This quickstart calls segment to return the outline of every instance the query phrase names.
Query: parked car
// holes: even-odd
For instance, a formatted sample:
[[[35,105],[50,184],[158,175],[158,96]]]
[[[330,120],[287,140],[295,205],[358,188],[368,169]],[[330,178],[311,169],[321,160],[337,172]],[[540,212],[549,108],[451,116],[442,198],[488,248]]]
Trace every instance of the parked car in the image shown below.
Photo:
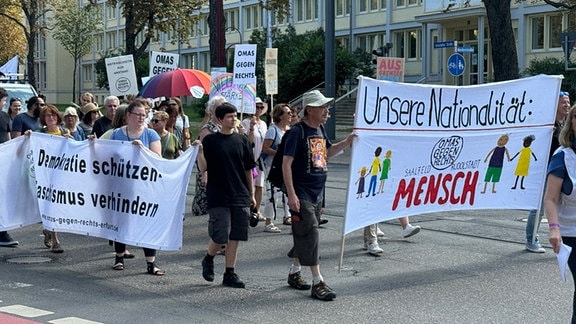
[[[0,87],[4,88],[8,93],[7,104],[1,108],[5,111],[9,110],[8,109],[8,104],[11,98],[18,98],[22,103],[22,108],[21,113],[26,112],[27,108],[26,103],[31,96],[37,96],[37,93],[33,86],[27,83],[18,83],[4,82],[0,82]]]

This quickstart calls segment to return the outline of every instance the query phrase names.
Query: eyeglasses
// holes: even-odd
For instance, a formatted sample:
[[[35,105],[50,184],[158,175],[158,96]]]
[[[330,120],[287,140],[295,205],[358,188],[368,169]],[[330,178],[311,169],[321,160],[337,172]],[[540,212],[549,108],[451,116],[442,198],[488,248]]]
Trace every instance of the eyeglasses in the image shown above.
[[[178,104],[174,103],[170,103],[169,106],[178,106]]]
[[[256,105],[256,109],[264,109],[264,106],[262,105]]]
[[[57,116],[57,114],[49,113],[45,115],[46,118],[50,117],[51,118],[56,118]]]
[[[567,96],[571,96],[570,95],[568,92],[562,91],[559,93],[559,97]]]
[[[164,121],[164,119],[152,119],[151,122],[155,124],[161,121]]]
[[[145,118],[147,116],[146,114],[138,113],[133,113],[131,112],[132,115],[135,115],[141,118]]]
[[[37,103],[38,106],[43,107],[47,105],[44,103]]]

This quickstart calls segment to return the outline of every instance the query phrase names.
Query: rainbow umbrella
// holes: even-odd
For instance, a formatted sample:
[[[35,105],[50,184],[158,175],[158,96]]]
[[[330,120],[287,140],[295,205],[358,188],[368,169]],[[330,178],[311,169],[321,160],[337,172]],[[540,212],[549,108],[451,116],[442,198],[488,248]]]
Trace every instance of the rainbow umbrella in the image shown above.
[[[141,89],[139,95],[140,97],[149,98],[187,96],[193,95],[196,97],[200,94],[208,94],[210,91],[210,75],[202,71],[193,69],[181,69],[180,68],[151,77]]]

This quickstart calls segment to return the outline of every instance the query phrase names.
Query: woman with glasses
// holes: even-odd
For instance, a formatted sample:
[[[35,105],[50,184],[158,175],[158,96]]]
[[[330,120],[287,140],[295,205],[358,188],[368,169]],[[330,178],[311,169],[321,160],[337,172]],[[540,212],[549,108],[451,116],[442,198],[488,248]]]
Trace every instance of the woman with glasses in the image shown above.
[[[160,136],[153,130],[148,128],[145,123],[147,102],[141,99],[136,99],[127,106],[126,111],[126,125],[118,128],[113,131],[110,140],[130,141],[132,144],[147,148],[159,156],[161,156],[161,147]],[[164,275],[165,271],[158,268],[155,263],[156,249],[143,248],[145,257],[147,264],[147,273],[158,276]],[[116,255],[113,270],[124,270],[124,256],[126,249],[126,244],[119,242],[114,243]]]
[[[73,138],[78,141],[86,140],[86,135],[83,129],[79,126],[78,121],[78,114],[76,108],[71,106],[66,108],[63,114],[63,118],[64,120],[63,124],[64,128],[68,131]]]
[[[272,119],[273,123],[266,133],[262,148],[262,155],[264,164],[265,174],[267,174],[272,164],[272,161],[284,134],[290,127],[292,112],[288,104],[281,103],[276,105],[272,111]],[[265,232],[278,233],[282,231],[272,223],[272,219],[276,212],[275,208],[278,201],[278,197],[282,197],[284,204],[284,209],[283,224],[287,225],[291,225],[291,219],[287,202],[287,198],[283,193],[280,188],[275,188],[270,183],[270,189],[267,191],[270,198],[266,200],[264,209],[265,223]]]
[[[68,130],[61,126],[62,122],[62,118],[58,109],[52,105],[47,105],[40,110],[39,116],[40,122],[43,127],[37,131],[47,134],[72,138]],[[44,237],[44,243],[46,247],[50,248],[52,253],[64,253],[60,243],[57,232],[44,229],[43,231]],[[32,132],[29,130],[24,134],[28,135]]]
[[[22,135],[28,130],[35,131],[41,128],[39,118],[41,109],[46,105],[43,99],[37,96],[33,96],[28,100],[27,105],[27,113],[18,114],[13,121],[12,126],[12,134],[11,132],[12,139]]]
[[[176,159],[180,155],[181,149],[180,144],[176,136],[166,130],[166,124],[169,118],[168,112],[160,111],[156,111],[153,116],[151,121],[153,129],[157,132],[160,137],[162,157],[166,159]]]

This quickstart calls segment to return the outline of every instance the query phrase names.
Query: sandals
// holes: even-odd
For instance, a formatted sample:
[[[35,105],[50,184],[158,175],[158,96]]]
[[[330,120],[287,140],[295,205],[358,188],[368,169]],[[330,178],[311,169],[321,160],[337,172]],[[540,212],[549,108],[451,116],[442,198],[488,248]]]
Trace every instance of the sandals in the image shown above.
[[[149,274],[157,276],[163,276],[165,273],[165,271],[158,268],[155,264],[156,263],[148,263],[147,272]]]
[[[124,259],[125,258],[116,256],[115,259],[115,264],[113,265],[113,269],[116,270],[124,270]]]
[[[60,245],[59,243],[52,242],[51,247],[51,252],[59,254],[64,252],[64,251]]]
[[[285,219],[284,217],[283,224],[286,225],[291,225],[292,223],[291,217],[286,217]]]

